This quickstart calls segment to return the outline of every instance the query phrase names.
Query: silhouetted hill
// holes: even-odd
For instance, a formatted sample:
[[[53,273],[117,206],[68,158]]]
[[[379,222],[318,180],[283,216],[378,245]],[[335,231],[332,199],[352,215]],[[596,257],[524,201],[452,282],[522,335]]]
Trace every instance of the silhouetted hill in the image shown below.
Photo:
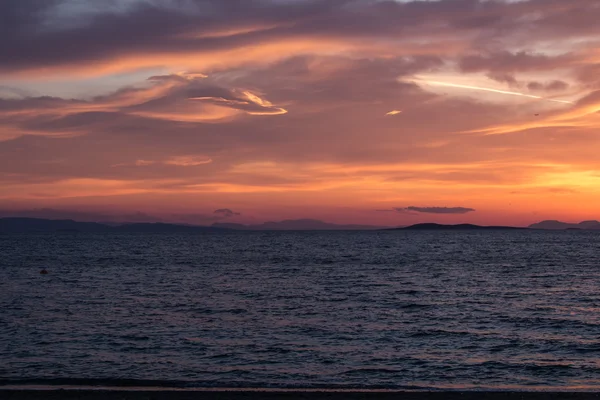
[[[311,219],[299,219],[297,220],[285,220],[277,222],[266,222],[262,224],[248,225],[225,223],[216,223],[211,226],[216,227],[241,230],[374,230],[383,229],[383,227],[367,225],[356,225],[354,224],[344,225],[329,223],[323,221]]]
[[[505,226],[482,226],[470,224],[465,224],[449,225],[433,223],[420,223],[422,224],[417,224],[406,227],[392,229],[395,230],[521,230],[526,228],[513,227]]]
[[[199,232],[222,232],[228,230],[224,228],[201,226],[196,226],[161,223],[135,223],[133,224],[128,224],[112,227],[110,231],[117,232],[162,233],[184,233],[188,232],[192,233]]]
[[[549,230],[567,230],[565,229],[574,230],[600,230],[600,222],[595,220],[588,221],[584,221],[577,224],[563,222],[555,220],[546,220],[538,223],[534,223],[528,227],[532,229]]]
[[[583,229],[596,230],[600,229],[600,222],[596,220],[590,220],[588,221],[583,221],[578,224],[577,227]]]
[[[116,226],[92,222],[79,222],[71,220],[52,220],[29,218],[0,218],[0,232],[5,233],[49,232],[138,232],[142,233],[179,232],[219,232],[226,231],[226,229],[213,227],[180,225],[161,223],[144,223],[124,224]]]
[[[71,220],[51,220],[31,218],[0,218],[0,232],[9,233],[40,232],[57,232],[61,231],[82,232],[101,232],[108,231],[112,228],[103,224],[92,222],[79,222]]]
[[[144,233],[211,232],[221,232],[231,230],[374,230],[384,228],[370,225],[342,225],[327,223],[322,221],[309,219],[293,220],[287,220],[279,222],[271,222],[255,225],[247,225],[231,223],[216,223],[211,226],[199,226],[163,223],[127,223],[117,224],[111,223],[79,222],[71,220],[54,220],[31,218],[0,218],[0,232],[7,233],[46,232],[136,232]]]
[[[581,222],[577,224],[572,224],[554,220],[543,221],[531,225],[527,228],[504,226],[482,226],[471,224],[465,224],[449,225],[433,223],[424,223],[404,227],[390,228],[367,225],[348,225],[334,224],[312,219],[286,220],[278,222],[267,222],[262,224],[250,225],[231,223],[216,223],[211,226],[199,226],[163,223],[131,223],[118,225],[93,222],[80,222],[72,220],[54,220],[31,218],[11,217],[7,218],[0,218],[0,233],[51,232],[135,232],[146,233],[209,232],[221,232],[231,230],[274,230],[278,231],[283,230],[378,230],[383,229],[392,230],[506,230],[527,229],[550,230],[600,230],[600,222],[594,220]]]
[[[538,223],[534,223],[528,227],[532,229],[557,230],[562,230],[572,228],[576,225],[572,224],[566,223],[560,221],[554,220],[545,220],[547,221],[542,221]]]
[[[210,226],[217,228],[220,228],[238,230],[246,230],[250,227],[247,225],[236,223],[215,223]]]

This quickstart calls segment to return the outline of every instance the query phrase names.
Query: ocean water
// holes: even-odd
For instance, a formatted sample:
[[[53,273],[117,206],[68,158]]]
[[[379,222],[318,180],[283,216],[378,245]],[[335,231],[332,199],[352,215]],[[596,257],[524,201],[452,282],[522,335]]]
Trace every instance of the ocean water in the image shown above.
[[[77,383],[111,385],[128,384],[200,387],[455,389],[600,389],[600,232],[485,231],[394,232],[244,232],[217,234],[41,234],[0,236],[0,384],[23,382],[53,384]],[[48,268],[48,276],[39,274],[42,267]]]

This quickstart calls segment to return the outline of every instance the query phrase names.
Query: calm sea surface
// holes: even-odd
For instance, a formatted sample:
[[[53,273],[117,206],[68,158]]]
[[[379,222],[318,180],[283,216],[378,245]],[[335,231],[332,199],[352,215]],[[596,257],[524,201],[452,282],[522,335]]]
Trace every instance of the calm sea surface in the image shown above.
[[[213,387],[488,388],[600,388],[600,233],[507,231],[473,232],[295,232],[162,235],[134,234],[0,235],[0,384],[33,378],[48,383],[72,382],[67,379],[96,379],[91,383],[120,384],[126,380],[147,384]],[[38,273],[45,265],[48,275]]]

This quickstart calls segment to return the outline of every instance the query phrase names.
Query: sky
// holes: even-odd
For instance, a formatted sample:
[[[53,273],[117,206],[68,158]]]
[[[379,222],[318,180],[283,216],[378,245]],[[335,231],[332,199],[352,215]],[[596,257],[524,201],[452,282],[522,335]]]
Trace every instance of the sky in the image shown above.
[[[257,223],[282,219],[314,218],[336,223],[354,223],[392,226],[423,222],[527,225],[548,218],[575,222],[600,218],[600,27],[600,3],[596,0],[441,0],[437,1],[383,0],[56,0],[4,0],[0,2],[0,214],[86,220],[163,221],[205,225],[217,222]]]

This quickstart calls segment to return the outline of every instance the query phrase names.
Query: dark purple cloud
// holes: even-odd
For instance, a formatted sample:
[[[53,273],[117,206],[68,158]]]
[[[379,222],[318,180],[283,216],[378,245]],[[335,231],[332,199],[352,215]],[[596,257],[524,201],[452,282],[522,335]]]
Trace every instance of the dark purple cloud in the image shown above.
[[[297,1],[290,2],[253,0],[189,0],[184,3],[165,0],[136,2],[130,8],[98,7],[90,0],[90,10],[85,17],[78,17],[65,1],[9,0],[0,3],[0,66],[3,71],[12,71],[111,60],[116,58],[157,54],[199,54],[295,40],[314,40],[332,39],[358,45],[360,40],[370,41],[371,46],[381,40],[410,41],[415,37],[435,39],[455,37],[476,53],[462,58],[460,65],[464,71],[486,70],[507,72],[535,68],[553,68],[573,60],[571,56],[550,57],[532,52],[488,52],[496,43],[488,38],[503,35],[506,41],[518,43],[526,35],[531,40],[547,40],[555,36],[564,37],[566,30],[575,35],[594,31],[593,24],[583,26],[582,22],[600,19],[600,10],[595,2],[588,0],[538,0],[510,3],[499,1],[467,0],[424,2],[410,2],[359,0]],[[79,23],[69,25],[63,21],[76,19]],[[560,34],[551,28],[560,27]],[[464,39],[468,33],[473,39]],[[446,53],[441,46],[437,51]],[[518,19],[528,19],[526,24]]]
[[[506,84],[510,86],[514,86],[515,87],[519,86],[519,83],[513,74],[501,72],[500,73],[496,72],[497,73],[490,73],[486,76],[491,79],[498,82]]]
[[[555,80],[550,82],[545,83],[534,81],[528,83],[527,88],[534,91],[546,91],[550,92],[555,91],[563,91],[569,89],[569,84],[563,81],[559,80]]]
[[[518,52],[503,51],[492,53],[465,56],[460,59],[460,69],[464,72],[489,72],[492,77],[502,77],[510,79],[510,74],[516,72],[552,70],[561,67],[566,67],[576,61],[576,56],[570,55],[549,56],[541,53],[529,52],[522,51]]]
[[[395,208],[396,211],[401,212],[411,212],[433,214],[466,214],[471,212],[475,212],[476,210],[472,208],[460,207],[424,207],[410,206],[403,208]]]
[[[214,211],[213,214],[224,218],[228,218],[241,215],[241,213],[235,212],[233,210],[226,208],[222,209],[219,209]]]

